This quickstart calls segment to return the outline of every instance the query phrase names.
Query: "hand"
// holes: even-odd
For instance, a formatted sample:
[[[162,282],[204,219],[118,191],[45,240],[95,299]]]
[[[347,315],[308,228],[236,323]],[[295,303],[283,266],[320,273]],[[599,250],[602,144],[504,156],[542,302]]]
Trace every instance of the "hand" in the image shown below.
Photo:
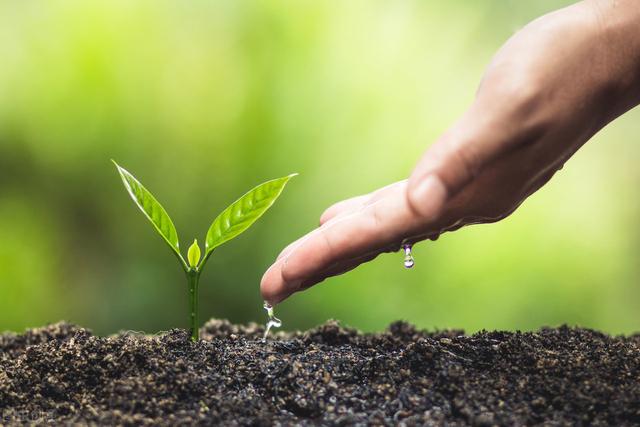
[[[408,180],[399,182],[369,194],[342,201],[328,208],[320,217],[320,227],[285,248],[263,277],[260,289],[264,299],[274,304],[329,277],[346,272],[384,252],[397,251],[403,242],[411,243],[426,239],[436,239],[442,232],[455,230],[465,225],[498,221],[511,213],[530,195],[546,183],[581,146],[610,121],[639,102],[640,22],[637,3],[624,0],[620,2],[586,1],[539,18],[520,31],[501,48],[488,68],[472,105],[454,125],[427,150]]]

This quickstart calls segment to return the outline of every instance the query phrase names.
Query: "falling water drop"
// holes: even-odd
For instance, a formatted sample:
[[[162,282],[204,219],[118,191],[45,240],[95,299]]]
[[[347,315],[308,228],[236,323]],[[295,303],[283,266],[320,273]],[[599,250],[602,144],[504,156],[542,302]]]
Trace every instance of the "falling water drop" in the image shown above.
[[[404,260],[404,267],[408,269],[413,267],[415,263],[414,258],[412,254],[412,245],[406,244],[403,247],[405,255]]]
[[[281,320],[275,317],[274,313],[274,309],[272,305],[265,301],[263,306],[266,311],[268,316],[268,320],[266,324],[265,332],[263,338],[263,342],[265,342],[271,328],[273,327],[277,328],[282,326]]]

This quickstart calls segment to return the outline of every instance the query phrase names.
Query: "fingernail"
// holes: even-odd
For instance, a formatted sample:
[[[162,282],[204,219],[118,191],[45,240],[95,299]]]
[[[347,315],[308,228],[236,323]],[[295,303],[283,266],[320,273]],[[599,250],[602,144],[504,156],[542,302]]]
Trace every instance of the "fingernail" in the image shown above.
[[[434,219],[438,216],[447,198],[447,191],[440,179],[436,176],[432,174],[420,180],[417,184],[409,186],[407,195],[409,203],[414,211],[416,211],[421,217],[429,220]]]

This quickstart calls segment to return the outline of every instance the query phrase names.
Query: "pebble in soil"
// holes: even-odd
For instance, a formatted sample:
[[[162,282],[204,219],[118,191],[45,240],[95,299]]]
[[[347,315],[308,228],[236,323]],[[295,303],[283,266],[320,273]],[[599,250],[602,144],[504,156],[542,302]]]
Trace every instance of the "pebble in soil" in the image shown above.
[[[27,414],[48,414],[56,424],[135,424],[316,425],[320,424],[415,425],[635,425],[640,423],[640,336],[612,337],[591,330],[563,327],[531,333],[483,332],[468,336],[459,331],[424,333],[405,323],[395,323],[381,334],[362,334],[331,321],[304,333],[277,333],[266,343],[262,342],[264,327],[254,324],[239,326],[213,319],[201,328],[202,341],[191,343],[188,332],[178,329],[152,336],[126,332],[110,337],[96,337],[87,330],[63,322],[17,334],[0,334],[0,411],[4,423],[17,423]]]

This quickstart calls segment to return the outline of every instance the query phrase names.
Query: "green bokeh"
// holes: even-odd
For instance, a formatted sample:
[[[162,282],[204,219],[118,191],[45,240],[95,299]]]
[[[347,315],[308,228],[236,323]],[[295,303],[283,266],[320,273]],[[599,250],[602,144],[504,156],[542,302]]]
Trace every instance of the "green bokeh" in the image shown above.
[[[178,264],[125,194],[110,160],[114,158],[133,173],[156,195],[173,218],[185,248],[196,236],[201,242],[213,216],[255,184],[293,172],[300,172],[271,211],[247,233],[215,252],[201,282],[201,318],[225,317],[235,322],[264,321],[258,286],[262,273],[285,245],[316,225],[320,213],[331,203],[405,178],[424,149],[457,118],[471,101],[484,67],[504,40],[530,20],[569,1],[290,1],[1,2],[0,16],[0,329],[17,329],[65,319],[106,334],[121,329],[154,331],[187,325],[186,284]],[[416,268],[405,271],[400,254],[391,254],[285,301],[277,310],[287,328],[306,328],[333,317],[364,330],[379,330],[395,319],[405,319],[424,327],[530,329],[564,322],[598,328],[614,333],[636,331],[640,326],[640,228],[639,167],[640,112],[634,110],[599,134],[546,186],[510,218],[494,225],[472,227],[415,247]]]

